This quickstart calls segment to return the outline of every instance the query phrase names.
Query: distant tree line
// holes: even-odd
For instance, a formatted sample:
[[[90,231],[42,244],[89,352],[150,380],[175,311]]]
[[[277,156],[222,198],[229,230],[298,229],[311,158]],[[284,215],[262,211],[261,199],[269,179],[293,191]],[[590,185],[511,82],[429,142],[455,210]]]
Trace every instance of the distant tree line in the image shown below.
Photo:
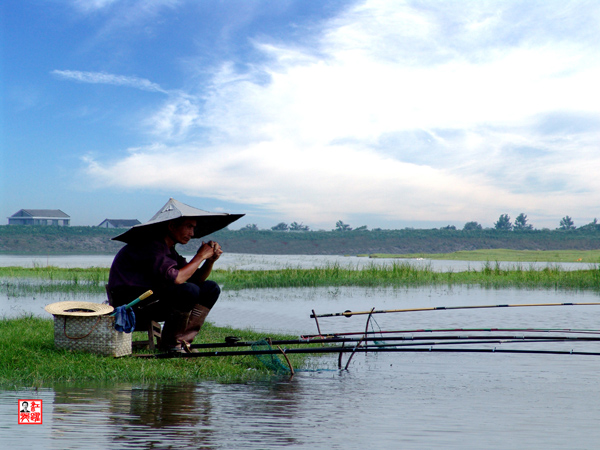
[[[451,226],[431,229],[419,229],[409,228],[390,230],[373,229],[368,230],[364,227],[353,228],[342,222],[333,230],[312,230],[308,232],[300,232],[307,228],[298,222],[293,228],[299,232],[292,232],[290,224],[286,231],[261,230],[251,225],[238,230],[222,229],[203,239],[213,239],[219,242],[228,253],[279,254],[283,255],[298,254],[334,254],[338,255],[375,254],[447,253],[464,250],[503,248],[525,250],[554,250],[569,249],[588,250],[600,248],[600,225],[595,220],[586,226],[575,228],[568,219],[563,221],[563,229],[546,229],[517,232],[514,223],[510,231],[500,231],[490,227],[485,229],[471,222],[472,231],[463,231]],[[7,225],[0,227],[0,254],[115,254],[124,244],[110,239],[120,232],[118,230],[95,227],[19,226]],[[193,254],[201,243],[201,239],[194,239],[180,249],[187,254]],[[518,221],[522,226],[528,226],[527,222]],[[504,225],[507,221],[505,216],[500,222]]]
[[[528,223],[527,215],[523,213],[520,213],[515,220],[515,222],[511,224],[511,220],[508,214],[501,214],[498,220],[494,225],[494,229],[506,231],[528,231],[534,229],[532,225]],[[569,231],[577,229],[571,217],[565,216],[560,220],[559,227],[555,230]],[[580,229],[595,231],[600,230],[600,226],[595,217],[593,221],[579,228]]]
[[[500,231],[531,231],[535,228],[530,224],[526,214],[520,213],[512,223],[509,214],[501,214],[492,229]],[[571,217],[565,216],[560,220],[559,227],[555,230],[569,231],[578,229],[592,231],[600,231],[600,225],[596,218],[591,222],[578,228],[575,225]],[[293,222],[289,224],[281,222],[276,225],[271,227],[270,230],[275,231],[311,231],[310,227],[300,222]],[[366,225],[354,228],[341,220],[338,220],[333,231],[345,232],[350,231],[369,231]],[[472,231],[483,230],[483,226],[475,221],[470,221],[465,223],[462,229],[464,231]],[[243,231],[258,231],[259,227],[255,224],[248,224],[239,230]],[[457,230],[457,226],[449,225],[440,229],[445,230]],[[381,228],[376,228],[371,231],[381,231]]]

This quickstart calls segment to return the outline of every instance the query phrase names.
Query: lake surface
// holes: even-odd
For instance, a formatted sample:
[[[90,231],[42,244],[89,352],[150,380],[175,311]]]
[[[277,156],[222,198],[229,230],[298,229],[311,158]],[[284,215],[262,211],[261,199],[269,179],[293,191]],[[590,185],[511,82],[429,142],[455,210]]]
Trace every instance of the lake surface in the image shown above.
[[[273,376],[257,382],[227,385],[210,382],[170,385],[102,385],[87,383],[59,384],[36,390],[0,391],[0,437],[7,448],[29,447],[51,449],[152,449],[156,448],[249,449],[295,448],[300,449],[566,449],[598,449],[600,410],[598,379],[600,357],[569,355],[425,352],[355,354],[346,372],[337,370],[337,355],[312,359],[309,372],[300,371],[293,377]],[[309,317],[312,310],[321,313],[421,307],[580,302],[600,302],[598,293],[534,290],[429,287],[393,289],[333,288],[225,291],[208,318],[215,324],[254,329],[266,333],[316,334],[315,321]],[[385,330],[429,328],[540,328],[599,329],[600,310],[598,305],[431,311],[374,315],[375,325]],[[480,348],[599,351],[600,344],[592,342],[479,344]],[[17,425],[18,400],[24,398],[43,399],[43,425]],[[318,319],[323,333],[364,331],[366,316]],[[51,296],[33,299],[9,299],[19,304],[20,312],[46,316],[43,305],[62,300]],[[102,296],[84,300],[103,301]],[[1,311],[9,307],[0,300]]]

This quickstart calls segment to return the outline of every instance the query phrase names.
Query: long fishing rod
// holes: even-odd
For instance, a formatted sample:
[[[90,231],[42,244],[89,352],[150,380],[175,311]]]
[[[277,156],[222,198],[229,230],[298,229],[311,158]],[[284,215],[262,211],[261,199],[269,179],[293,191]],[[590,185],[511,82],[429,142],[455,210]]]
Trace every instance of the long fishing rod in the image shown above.
[[[344,343],[367,342],[374,342],[383,341],[387,342],[400,341],[431,341],[435,340],[439,341],[444,340],[465,341],[482,339],[498,341],[530,342],[585,341],[585,342],[600,341],[600,337],[547,336],[527,335],[490,335],[484,337],[480,335],[471,336],[465,335],[430,335],[426,336],[390,336],[380,337],[376,336],[352,337],[332,337],[305,339],[271,340],[270,345],[296,345]],[[225,348],[246,347],[253,346],[257,342],[241,341],[223,342],[213,343],[193,344],[189,347],[193,349]]]
[[[419,352],[472,353],[503,353],[526,354],[569,355],[600,356],[600,352],[567,351],[553,350],[528,350],[508,349],[486,348],[433,348],[433,346],[428,348],[412,347],[375,347],[371,348],[359,347],[337,347],[324,347],[306,348],[286,349],[254,350],[211,351],[192,353],[167,353],[157,354],[139,355],[137,357],[162,359],[167,358],[195,358],[210,357],[233,356],[258,355],[297,354],[340,353],[367,353],[388,352],[392,353],[403,352]]]
[[[359,346],[359,348],[383,348],[404,347],[427,346],[454,345],[490,344],[505,344],[543,342],[543,343],[556,342],[572,342],[570,339],[561,337],[542,340],[536,339],[519,338],[515,339],[498,338],[476,339],[472,338],[456,340],[449,336],[448,339],[434,340],[436,341],[426,340],[417,342],[413,341],[409,342],[393,343],[370,343],[363,346]]]
[[[573,329],[551,328],[546,329],[542,328],[440,328],[438,329],[413,329],[403,330],[385,331],[381,330],[377,331],[346,332],[308,335],[303,335],[299,337],[306,340],[322,338],[326,338],[377,334],[381,335],[390,334],[415,333],[448,332],[535,332],[548,333],[553,332],[573,334],[600,334],[600,330],[586,329]]]
[[[485,305],[450,306],[429,307],[398,309],[382,310],[360,311],[352,311],[348,310],[343,312],[337,313],[318,314],[312,313],[309,318],[340,317],[350,317],[354,315],[366,315],[386,313],[414,312],[423,311],[453,310],[466,309],[502,308],[511,307],[530,307],[553,306],[585,306],[600,305],[600,302],[584,302],[576,303],[571,302],[567,303],[549,303],[527,304],[507,304]]]

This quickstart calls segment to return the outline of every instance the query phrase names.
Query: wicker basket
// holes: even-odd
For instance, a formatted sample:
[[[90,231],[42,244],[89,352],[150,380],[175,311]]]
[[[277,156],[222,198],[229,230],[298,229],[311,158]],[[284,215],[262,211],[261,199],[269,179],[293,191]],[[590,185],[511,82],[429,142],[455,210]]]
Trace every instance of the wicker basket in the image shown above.
[[[61,349],[75,350],[117,357],[132,354],[132,333],[117,332],[114,327],[115,317],[107,315],[88,316],[54,315],[54,338],[56,348]]]

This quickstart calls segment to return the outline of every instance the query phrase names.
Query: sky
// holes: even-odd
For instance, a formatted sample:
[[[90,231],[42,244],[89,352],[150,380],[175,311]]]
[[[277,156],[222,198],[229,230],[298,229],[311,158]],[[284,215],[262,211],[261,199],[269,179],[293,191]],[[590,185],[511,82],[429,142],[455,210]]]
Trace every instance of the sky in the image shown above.
[[[281,222],[298,222],[317,230],[333,230],[338,219],[351,226],[383,229],[457,227],[473,220],[489,228],[505,213],[513,220],[522,212],[534,228],[556,228],[567,214],[580,227],[600,215],[600,1],[336,0],[4,0],[0,8],[0,225],[20,209],[60,209],[71,216],[71,225],[95,226],[107,218],[147,220],[171,198],[208,211],[247,214],[229,228],[252,224],[267,229]]]

